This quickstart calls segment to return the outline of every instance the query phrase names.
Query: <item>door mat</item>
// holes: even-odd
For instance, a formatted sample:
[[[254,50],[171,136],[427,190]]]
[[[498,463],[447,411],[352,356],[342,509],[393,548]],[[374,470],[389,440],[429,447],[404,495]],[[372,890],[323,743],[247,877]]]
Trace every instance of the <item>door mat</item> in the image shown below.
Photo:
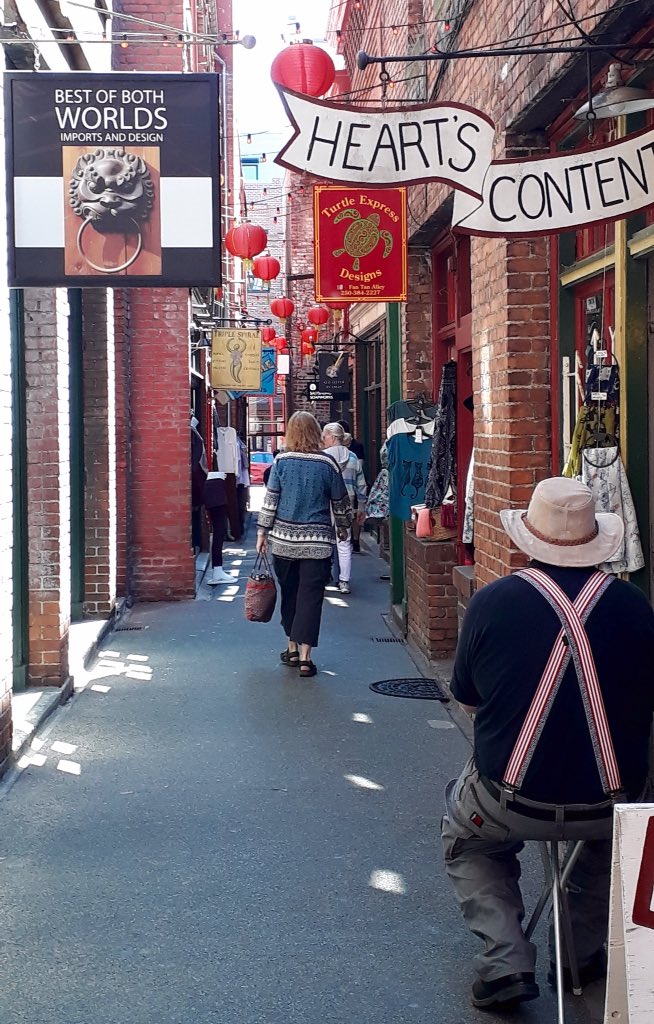
[[[450,698],[446,695],[441,685],[435,679],[419,678],[395,678],[371,683],[369,688],[377,693],[390,696],[428,700],[436,700],[442,702],[449,702]]]

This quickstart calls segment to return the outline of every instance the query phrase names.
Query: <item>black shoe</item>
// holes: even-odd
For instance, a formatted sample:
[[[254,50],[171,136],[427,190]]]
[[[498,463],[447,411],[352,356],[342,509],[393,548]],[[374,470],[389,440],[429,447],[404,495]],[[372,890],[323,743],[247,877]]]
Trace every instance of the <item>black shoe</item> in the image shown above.
[[[358,540],[353,540],[352,543],[352,549],[354,553],[359,553],[361,552],[360,543]]]
[[[579,975],[581,987],[583,988],[595,981],[606,977],[607,971],[607,958],[605,950],[601,948],[591,958],[587,963],[579,967]],[[572,992],[572,981],[571,970],[567,967],[563,967],[563,984],[565,992]],[[556,967],[554,963],[550,962],[547,978],[549,984],[552,988],[556,988]]]
[[[512,974],[487,982],[480,979],[474,982],[472,989],[472,1004],[476,1007],[484,1009],[509,1010],[520,1002],[532,1000],[538,998],[540,994],[538,986],[535,982],[535,974],[531,971]]]

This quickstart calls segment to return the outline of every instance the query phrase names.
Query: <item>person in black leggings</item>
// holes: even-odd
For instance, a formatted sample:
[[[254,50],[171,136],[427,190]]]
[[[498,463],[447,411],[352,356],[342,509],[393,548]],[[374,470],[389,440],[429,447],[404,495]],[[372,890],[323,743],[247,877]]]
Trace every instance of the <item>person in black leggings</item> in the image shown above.
[[[226,537],[228,505],[223,472],[210,472],[204,485],[204,504],[211,522],[212,536],[211,559],[212,568],[207,580],[210,586],[225,584],[234,582],[234,577],[230,576],[223,568],[223,545]]]

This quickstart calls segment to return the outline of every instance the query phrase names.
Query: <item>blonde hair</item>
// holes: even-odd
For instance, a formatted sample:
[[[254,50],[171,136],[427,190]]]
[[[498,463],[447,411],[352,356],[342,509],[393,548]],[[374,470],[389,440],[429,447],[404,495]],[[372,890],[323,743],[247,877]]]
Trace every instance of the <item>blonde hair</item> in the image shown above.
[[[317,452],[321,450],[322,433],[319,422],[311,412],[301,411],[293,414],[289,419],[286,430],[286,450],[300,452]]]
[[[343,436],[343,443],[346,447],[350,447],[353,439],[351,433],[345,432]]]

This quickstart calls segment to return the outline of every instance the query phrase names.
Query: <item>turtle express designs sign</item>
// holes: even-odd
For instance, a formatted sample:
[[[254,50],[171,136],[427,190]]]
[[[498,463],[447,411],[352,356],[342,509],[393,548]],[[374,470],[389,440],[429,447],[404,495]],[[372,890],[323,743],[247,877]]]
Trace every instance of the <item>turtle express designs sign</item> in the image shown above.
[[[9,282],[11,286],[87,286],[102,287],[219,286],[221,265],[219,157],[218,142],[218,76],[211,74],[121,74],[11,72],[5,75],[6,135],[8,142]]]
[[[365,183],[369,197],[389,185],[441,181],[456,190],[452,227],[464,233],[507,237],[552,234],[632,215],[654,204],[654,130],[650,128],[599,148],[585,148],[545,158],[529,158],[520,161],[492,160],[495,126],[486,114],[463,105],[443,103],[372,111],[314,100],[280,89],[280,95],[294,127],[294,134],[276,159],[283,166],[343,184]]]
[[[402,187],[390,189],[353,189],[335,186],[314,186],[315,293],[317,302],[341,301],[356,302],[372,302],[405,301],[407,296],[407,240],[406,189]]]

